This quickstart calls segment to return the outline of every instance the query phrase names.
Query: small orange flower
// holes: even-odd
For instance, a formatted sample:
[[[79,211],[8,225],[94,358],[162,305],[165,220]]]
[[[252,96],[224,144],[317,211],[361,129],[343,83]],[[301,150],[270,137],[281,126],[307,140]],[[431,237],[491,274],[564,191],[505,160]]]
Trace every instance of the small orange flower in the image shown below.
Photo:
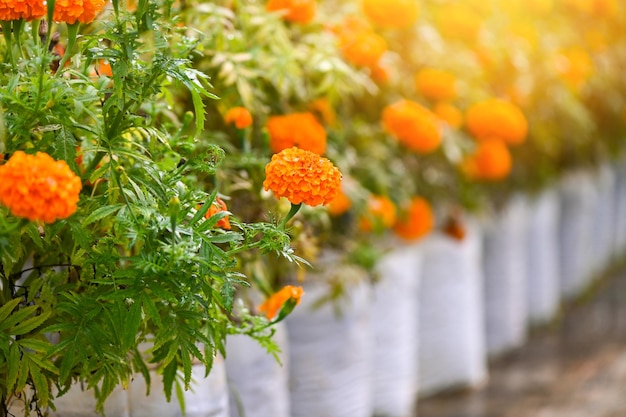
[[[504,140],[508,144],[518,144],[523,142],[526,138],[528,127],[527,121],[521,110],[513,104],[507,101],[499,99],[490,99],[472,105],[467,111],[466,116],[466,125],[469,132],[476,138],[480,140],[484,139],[497,138]]]
[[[293,204],[299,204],[303,203],[312,206],[329,203],[335,198],[341,186],[341,173],[329,160],[309,151],[295,147],[291,147],[273,155],[271,161],[265,167],[266,178],[263,185],[265,190],[271,190],[277,198],[285,197]]]
[[[444,38],[468,42],[474,42],[478,37],[482,24],[482,20],[479,14],[475,12],[472,8],[463,2],[456,2],[442,7],[437,16],[437,26]]]
[[[310,22],[315,18],[317,3],[316,5],[316,0],[269,0],[266,6],[266,10],[271,12],[283,10],[287,12],[284,19],[292,22],[305,24]]]
[[[433,229],[434,223],[434,215],[430,204],[424,199],[420,197],[415,197],[411,200],[406,212],[406,216],[398,220],[394,226],[394,231],[397,235],[406,240],[416,240],[426,235]]]
[[[48,12],[44,1],[38,0],[0,0],[0,21],[7,21],[23,19],[28,21],[41,18]]]
[[[290,299],[296,300],[296,305],[300,304],[301,298],[304,293],[302,287],[298,286],[287,285],[277,292],[272,295],[264,302],[259,307],[259,311],[265,313],[268,320],[273,319],[277,314],[285,303]]]
[[[328,205],[328,211],[330,215],[335,216],[339,216],[347,212],[351,207],[352,203],[349,197],[344,193],[342,189],[340,189],[337,195]]]
[[[562,52],[558,57],[557,55],[556,69],[566,84],[573,88],[580,88],[585,84],[593,72],[594,66],[593,62],[588,52],[581,48],[572,48]]]
[[[241,107],[234,107],[229,109],[224,117],[225,124],[234,124],[237,129],[243,129],[248,127],[253,124],[253,119],[251,114],[247,108]]]
[[[457,93],[456,88],[456,80],[455,76],[445,71],[439,70],[432,68],[424,68],[415,75],[415,82],[418,92],[427,98],[434,101],[449,100],[455,98]]]
[[[462,162],[462,169],[468,177],[475,179],[494,181],[500,180],[509,175],[512,167],[512,158],[509,149],[503,141],[498,139],[486,139],[479,142],[476,151]]]
[[[369,232],[376,230],[387,229],[392,227],[396,221],[396,208],[393,202],[388,197],[376,195],[370,197],[367,203],[367,212],[360,218],[359,226],[362,231]]]
[[[77,21],[84,24],[92,22],[104,7],[105,0],[83,0],[79,1],[73,0],[56,0],[53,19],[58,22],[64,22],[70,24],[76,23]]]
[[[435,114],[419,104],[409,100],[403,99],[391,105],[386,106],[382,114],[382,120],[385,129],[411,150],[421,153],[428,153],[434,151],[440,145],[441,137]]]
[[[309,109],[319,117],[322,121],[328,125],[334,124],[336,120],[336,116],[335,112],[327,98],[319,98],[312,101],[309,105]]]
[[[375,67],[388,48],[387,43],[384,38],[372,31],[364,31],[357,33],[352,33],[350,37],[346,36],[340,38],[340,48],[342,53],[347,61],[356,66],[369,67]]]
[[[267,122],[267,126],[270,137],[270,148],[275,153],[294,146],[322,155],[326,152],[326,132],[324,128],[317,120],[313,114],[309,112],[304,113],[294,113],[286,115],[276,116],[271,116]]]
[[[207,219],[216,214],[223,211],[228,211],[228,208],[225,202],[219,197],[217,197],[211,206],[205,214],[205,218]],[[229,216],[225,216],[216,223],[216,226],[226,230],[231,230],[231,226]]]
[[[82,186],[80,178],[71,170],[65,161],[56,161],[48,154],[39,152],[35,155],[27,154],[21,151],[16,151],[6,163],[0,167],[0,203],[8,207],[14,216],[26,218],[32,221],[42,221],[49,224],[59,219],[65,219],[74,213],[77,209],[77,204]]]
[[[456,129],[460,128],[463,124],[463,114],[458,108],[451,104],[446,102],[439,102],[434,106],[433,111],[439,118],[445,122],[451,127]]]
[[[375,25],[386,28],[405,28],[414,24],[418,17],[418,0],[363,0],[362,4],[364,13]]]

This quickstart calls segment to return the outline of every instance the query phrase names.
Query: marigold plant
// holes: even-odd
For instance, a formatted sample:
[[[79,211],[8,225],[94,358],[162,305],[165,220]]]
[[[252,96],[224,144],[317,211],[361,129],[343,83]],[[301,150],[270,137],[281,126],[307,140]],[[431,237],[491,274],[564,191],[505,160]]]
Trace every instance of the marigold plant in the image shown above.
[[[269,0],[266,6],[267,10],[272,12],[277,11],[286,11],[284,18],[289,21],[303,24],[311,22],[315,17],[317,6],[317,0]]]
[[[504,140],[507,144],[521,144],[526,138],[528,130],[528,123],[522,111],[515,105],[507,101],[499,99],[490,99],[473,104],[467,111],[465,118],[467,130],[478,140],[497,138]]]
[[[312,113],[307,112],[301,113],[294,113],[286,115],[276,116],[272,116],[268,119],[267,126],[270,137],[270,148],[275,153],[294,146],[322,155],[326,152],[326,132],[324,128],[318,121]]]
[[[303,289],[299,286],[287,285],[280,290],[269,297],[259,306],[259,311],[266,315],[267,319],[271,320],[275,317],[286,302],[290,299],[294,301],[296,305],[300,304],[301,298],[304,293]]]
[[[373,195],[368,199],[365,213],[359,218],[359,226],[360,230],[367,232],[377,231],[391,228],[395,223],[397,219],[397,210],[395,205],[388,197],[379,195]]]
[[[486,139],[478,142],[475,152],[463,161],[462,168],[467,176],[474,179],[493,181],[501,180],[510,174],[512,166],[512,158],[509,150],[507,146],[502,140],[496,139]]]
[[[27,154],[21,151],[16,151],[6,163],[0,167],[0,202],[11,210],[13,215],[31,220],[52,223],[59,219],[65,219],[76,211],[80,192],[82,187],[80,178],[71,170],[65,161],[56,161],[48,154],[40,152],[34,155]]]
[[[224,120],[226,124],[234,124],[237,129],[243,129],[248,127],[252,125],[253,121],[252,115],[249,110],[244,107],[233,107],[228,110],[224,116]]]
[[[417,20],[419,12],[418,1],[414,0],[363,0],[362,4],[364,13],[375,25],[386,28],[407,28],[414,24]]]
[[[408,148],[419,153],[430,153],[439,147],[441,140],[441,135],[436,116],[429,110],[417,103],[406,99],[402,99],[393,104],[386,106],[383,111],[382,116],[383,125],[386,131],[393,135]]]
[[[432,208],[428,201],[421,197],[413,197],[406,209],[404,216],[400,216],[393,227],[395,234],[404,239],[409,241],[418,239],[430,233],[434,226],[434,216]]]
[[[456,77],[452,74],[448,72],[432,68],[422,68],[415,76],[415,84],[418,92],[428,99],[435,101],[439,101],[450,100],[456,97]]]
[[[271,161],[265,167],[266,178],[263,184],[265,190],[271,190],[277,198],[284,197],[295,205],[303,203],[310,206],[330,203],[336,196],[341,186],[341,173],[329,160],[315,153],[295,147],[291,147],[273,155]]]

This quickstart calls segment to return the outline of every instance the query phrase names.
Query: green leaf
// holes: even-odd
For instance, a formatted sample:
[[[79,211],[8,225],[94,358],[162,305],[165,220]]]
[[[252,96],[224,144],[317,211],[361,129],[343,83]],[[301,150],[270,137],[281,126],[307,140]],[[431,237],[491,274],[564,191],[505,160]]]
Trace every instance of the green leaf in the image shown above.
[[[39,404],[43,409],[47,408],[49,399],[49,390],[47,381],[45,377],[41,372],[39,367],[34,362],[30,360],[30,355],[25,354],[24,359],[28,357],[29,359],[29,366],[31,378],[34,384],[34,386],[37,392],[37,397]]]
[[[51,311],[47,310],[42,313],[22,322],[10,330],[12,335],[23,335],[30,332],[44,323],[51,315]]]
[[[93,211],[83,222],[83,226],[87,226],[91,223],[112,215],[126,205],[122,204],[115,204],[113,205],[109,205],[101,207]]]
[[[163,380],[164,392],[166,396],[166,400],[169,402],[171,401],[171,397],[173,384],[175,380],[177,369],[177,365],[176,361],[172,361],[164,368],[163,375]]]
[[[128,350],[133,346],[137,336],[141,322],[142,314],[142,308],[141,302],[135,301],[130,308],[126,317],[124,323],[122,338],[122,350]]]
[[[9,329],[24,320],[29,316],[34,313],[35,313],[38,308],[37,306],[27,306],[29,307],[24,307],[18,310],[3,321],[0,325],[0,330],[4,330]]]
[[[75,173],[79,174],[80,170],[75,160],[76,158],[76,141],[72,133],[71,134],[63,124],[59,132],[55,137],[54,145],[55,151],[54,155],[56,159],[61,159],[66,161],[66,162]]]
[[[196,212],[190,221],[190,225],[194,225],[196,223],[205,216],[209,209],[211,205],[216,198],[217,194],[217,189],[210,194],[210,196],[203,203],[201,207]]]
[[[22,300],[21,298],[16,298],[18,299],[13,299],[1,307],[0,308],[0,323],[2,323],[15,308]]]
[[[224,306],[228,312],[232,311],[234,297],[235,289],[233,285],[229,282],[225,282],[222,286],[220,290],[220,294],[222,298]]]
[[[7,388],[10,393],[17,382],[18,374],[22,365],[22,361],[20,359],[20,351],[19,347],[17,343],[12,343],[9,349],[9,355],[7,363],[8,364],[7,383]]]

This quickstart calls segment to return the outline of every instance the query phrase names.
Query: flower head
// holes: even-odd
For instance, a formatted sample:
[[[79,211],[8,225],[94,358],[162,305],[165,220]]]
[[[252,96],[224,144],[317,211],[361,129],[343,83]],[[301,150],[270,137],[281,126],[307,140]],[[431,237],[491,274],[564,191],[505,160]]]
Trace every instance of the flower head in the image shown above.
[[[67,218],[77,210],[77,204],[82,186],[80,178],[71,170],[65,161],[56,161],[48,154],[39,152],[35,155],[27,154],[21,151],[16,151],[6,163],[0,167],[0,203],[8,207],[15,216],[26,218],[32,221],[42,221],[46,223],[51,223],[59,219]]]
[[[243,129],[248,127],[252,125],[253,119],[251,114],[249,110],[243,107],[234,107],[229,109],[224,117],[225,124],[234,124],[237,129]]]
[[[434,105],[433,111],[437,116],[440,119],[447,123],[451,127],[457,129],[461,127],[463,123],[463,114],[458,108],[451,104],[447,102],[439,102]]]
[[[391,228],[397,220],[396,206],[387,196],[372,195],[367,203],[366,213],[361,218],[359,224],[360,229],[366,232]]]
[[[418,0],[363,0],[362,4],[364,13],[375,25],[386,28],[405,28],[410,26],[415,23],[418,17]]]
[[[469,132],[476,138],[480,140],[487,139],[496,138],[504,140],[507,144],[517,144],[521,143],[525,140],[528,129],[528,123],[522,111],[515,105],[507,101],[499,99],[490,99],[472,105],[467,111],[466,116],[466,125]]]
[[[472,42],[476,40],[481,29],[482,23],[481,17],[477,12],[464,2],[455,2],[442,7],[437,16],[437,26],[444,38],[457,40],[461,41]]]
[[[302,287],[298,286],[287,285],[277,292],[272,295],[264,302],[259,307],[259,311],[265,313],[266,317],[270,320],[275,317],[282,307],[289,299],[293,299],[296,303],[296,305],[300,304],[301,298],[304,293]]]
[[[456,80],[455,76],[448,72],[431,68],[424,68],[415,75],[415,82],[417,90],[425,97],[433,101],[448,100],[455,98],[456,94]]]
[[[429,203],[424,199],[420,197],[414,197],[410,202],[406,210],[405,216],[398,219],[393,228],[394,231],[397,235],[406,240],[416,240],[426,235],[433,229],[434,223],[434,217],[432,209]]]
[[[391,105],[386,106],[382,114],[382,120],[385,129],[411,150],[421,153],[428,153],[434,151],[439,145],[441,141],[441,136],[437,122],[436,115],[418,103],[403,99]]]
[[[73,24],[77,22],[84,23],[89,23],[93,21],[97,15],[103,8],[106,0],[56,0],[53,19],[58,22],[64,22],[69,24]]]
[[[347,61],[356,66],[360,66],[374,68],[378,65],[381,58],[388,48],[387,43],[384,38],[373,31],[371,26],[367,21],[355,16],[347,16],[340,25],[333,29],[336,34],[338,39],[339,47]]]
[[[318,121],[312,113],[308,112],[276,116],[271,116],[267,122],[267,126],[270,137],[270,148],[275,153],[294,146],[322,155],[326,150],[326,132],[324,128]]]
[[[352,203],[349,197],[340,189],[336,196],[328,205],[328,211],[330,215],[335,216],[339,216],[347,212],[351,207]]]
[[[38,0],[0,0],[0,21],[6,21],[23,19],[28,21],[42,17],[48,12],[44,1]]]
[[[286,11],[284,18],[286,20],[297,23],[309,23],[314,19],[316,12],[316,0],[269,0],[265,9],[271,12],[276,11]]]
[[[205,215],[206,220],[207,219],[220,212],[224,211],[228,211],[228,208],[225,202],[218,196],[211,205]],[[231,226],[230,221],[228,215],[217,221],[216,226],[226,230],[230,230]]]
[[[479,142],[477,148],[474,153],[464,160],[462,164],[462,169],[468,177],[476,179],[494,181],[503,179],[510,173],[512,165],[512,158],[509,149],[503,141],[498,139],[486,139]]]
[[[341,173],[329,160],[315,153],[295,147],[291,147],[273,155],[271,160],[265,168],[266,178],[263,185],[265,190],[271,190],[277,198],[285,197],[294,205],[303,203],[312,206],[327,204],[335,198],[341,186]]]

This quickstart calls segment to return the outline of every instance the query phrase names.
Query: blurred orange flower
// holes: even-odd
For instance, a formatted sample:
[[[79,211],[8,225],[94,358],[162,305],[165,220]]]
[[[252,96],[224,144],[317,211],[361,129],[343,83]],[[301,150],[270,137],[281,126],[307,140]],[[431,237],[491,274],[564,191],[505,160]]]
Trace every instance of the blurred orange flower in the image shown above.
[[[396,222],[393,228],[394,232],[400,237],[406,240],[416,240],[426,235],[433,229],[434,223],[434,215],[431,207],[427,200],[420,197],[415,197],[411,199],[404,217],[399,218]]]
[[[566,84],[575,89],[582,87],[587,81],[593,72],[594,67],[593,62],[589,54],[585,49],[575,47],[564,51],[559,55],[557,56],[556,69]]]
[[[285,19],[292,22],[305,24],[310,22],[314,19],[316,12],[317,4],[316,0],[269,0],[266,6],[266,10],[271,12],[278,11],[286,11]]]
[[[362,31],[360,32],[347,32],[339,37],[339,45],[342,53],[347,61],[356,66],[369,67],[375,67],[388,48],[387,43],[383,37],[372,31]]]
[[[362,231],[369,232],[377,230],[387,229],[392,227],[396,221],[397,216],[395,204],[386,196],[372,195],[367,203],[366,212],[360,219],[359,223],[359,227]]]
[[[253,124],[253,119],[251,114],[249,110],[244,107],[233,107],[228,110],[224,116],[224,120],[226,124],[234,124],[237,129],[243,129],[248,127]]]
[[[507,101],[500,99],[490,99],[476,103],[467,110],[465,119],[468,131],[476,138],[480,140],[484,139],[495,138],[501,139],[510,144],[518,144],[523,142],[526,138],[528,127],[527,121],[521,110],[513,104]]]
[[[293,204],[299,204],[303,203],[312,206],[330,203],[337,195],[341,187],[341,173],[329,160],[315,153],[295,147],[291,147],[273,155],[271,161],[266,166],[265,170],[266,178],[263,184],[266,191],[271,190],[277,198],[285,197]]]
[[[300,304],[301,298],[304,293],[302,287],[298,286],[287,285],[277,292],[272,295],[264,302],[259,307],[259,311],[264,313],[269,320],[273,319],[277,314],[285,303],[290,299],[296,300],[296,305]]]
[[[323,97],[314,100],[309,104],[309,108],[313,113],[317,114],[322,121],[328,125],[334,124],[336,119],[336,115],[334,110],[331,105],[328,99]]]
[[[317,120],[313,114],[308,112],[276,116],[272,116],[268,119],[267,126],[270,137],[270,148],[275,153],[294,146],[322,155],[326,152],[326,132],[324,128]]]
[[[468,42],[475,42],[478,37],[482,24],[481,16],[473,9],[463,2],[457,2],[440,7],[436,19],[438,29],[444,38]]]
[[[216,214],[223,211],[228,211],[228,208],[225,202],[218,196],[211,205],[205,215],[206,220],[207,219]],[[226,216],[216,222],[216,226],[226,230],[231,230],[231,226],[229,216]]]
[[[23,19],[28,21],[41,18],[47,13],[47,10],[45,2],[40,0],[0,0],[0,21],[7,21]]]
[[[439,102],[434,105],[433,111],[439,118],[445,122],[451,127],[456,129],[460,128],[463,124],[463,113],[458,108],[451,104],[447,102]]]
[[[386,28],[405,28],[414,24],[418,17],[418,0],[363,0],[362,6],[365,14],[375,25]]]
[[[65,219],[76,211],[82,186],[80,178],[71,170],[65,161],[56,161],[48,154],[39,152],[35,155],[27,154],[21,151],[16,151],[6,163],[0,167],[0,202],[11,210],[13,215],[35,221],[42,221],[49,224],[59,219]]]
[[[340,188],[335,198],[328,204],[327,208],[330,215],[335,216],[339,216],[347,212],[351,207],[352,203],[349,197],[345,194],[341,188]]]
[[[84,23],[89,23],[93,21],[103,8],[106,0],[84,0],[80,1],[72,0],[56,0],[54,12],[54,20],[58,22],[64,22],[69,24],[73,24],[77,22]]]
[[[402,143],[411,150],[421,153],[428,153],[434,151],[440,145],[441,137],[435,114],[419,104],[410,100],[402,99],[395,103],[385,107],[382,114],[382,120],[385,130],[396,137]]]
[[[424,68],[415,75],[415,84],[418,92],[428,99],[435,101],[448,100],[455,98],[457,93],[456,88],[456,77],[452,74],[448,72],[431,68]]]
[[[462,169],[469,178],[483,180],[488,180],[493,181],[502,179],[509,175],[512,167],[512,158],[509,149],[503,141],[498,139],[486,139],[479,142],[477,148],[474,153],[465,159],[462,164]]]

